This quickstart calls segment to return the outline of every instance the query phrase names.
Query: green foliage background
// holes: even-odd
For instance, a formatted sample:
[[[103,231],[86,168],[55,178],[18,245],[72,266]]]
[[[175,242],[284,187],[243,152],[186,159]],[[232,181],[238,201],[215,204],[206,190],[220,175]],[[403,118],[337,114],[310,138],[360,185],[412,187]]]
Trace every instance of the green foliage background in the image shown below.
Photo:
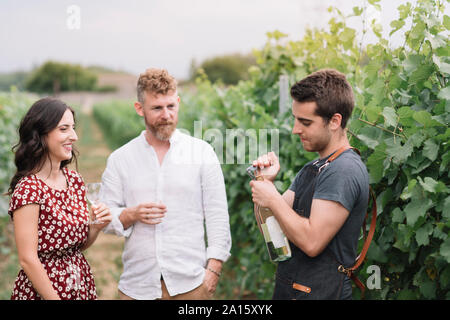
[[[14,160],[14,156],[11,150],[13,145],[15,145],[18,141],[18,136],[17,129],[21,119],[33,102],[32,99],[34,97],[19,92],[15,89],[13,89],[9,92],[4,92],[0,93],[0,195],[6,192],[9,187],[9,183],[12,175],[15,172],[16,168],[13,161]],[[4,196],[0,196],[0,212],[6,212],[7,210],[8,199]]]
[[[95,104],[93,108],[93,115],[103,132],[107,143],[112,150],[114,150],[136,137],[145,127],[143,120],[135,111],[134,106],[133,108],[134,101],[125,101],[111,100],[113,101],[104,102]]]
[[[67,91],[90,91],[96,89],[97,76],[93,73],[84,68],[79,65],[75,65],[51,61],[48,61],[32,72],[30,76],[27,79],[25,85],[26,89],[33,92],[46,93],[56,93]]]
[[[198,75],[204,72],[211,82],[220,82],[227,85],[236,84],[241,80],[246,80],[249,78],[248,71],[249,67],[255,64],[255,58],[250,54],[246,55],[238,54],[229,54],[227,55],[217,56],[204,61],[198,66],[193,62],[190,73],[191,80],[195,80]]]
[[[378,218],[376,232],[365,263],[360,269],[359,276],[364,283],[370,275],[365,273],[369,265],[379,265],[382,274],[381,289],[367,290],[366,299],[450,299],[450,240],[448,236],[450,224],[449,167],[450,74],[449,17],[443,14],[446,1],[430,0],[419,0],[398,6],[399,17],[390,23],[390,36],[402,33],[403,44],[395,48],[383,35],[382,29],[376,20],[366,20],[366,7],[355,7],[350,15],[333,8],[328,30],[309,30],[301,40],[293,41],[279,31],[268,33],[268,40],[264,48],[255,52],[258,64],[249,69],[250,79],[225,88],[200,76],[193,91],[181,90],[180,127],[193,132],[193,121],[201,121],[204,134],[209,129],[217,129],[225,135],[227,129],[279,129],[279,154],[282,170],[275,184],[281,193],[286,190],[297,172],[307,162],[317,156],[303,151],[299,139],[291,134],[292,118],[289,112],[279,115],[279,75],[287,75],[290,85],[312,72],[325,67],[335,68],[346,74],[354,89],[356,104],[348,129],[351,144],[360,150],[369,171],[372,187],[377,195]],[[269,260],[264,243],[254,220],[248,178],[244,172],[247,165],[223,164],[227,192],[233,243],[232,256],[224,267],[224,276],[218,288],[220,298],[234,299],[245,298],[269,299],[272,293],[275,267]],[[111,146],[116,148],[138,134],[143,128],[143,120],[136,115],[131,102],[117,102],[94,106],[94,114],[108,137]],[[19,113],[31,103],[15,92],[0,96],[0,186],[4,191],[7,172],[13,168],[10,152]],[[348,19],[360,19],[364,26],[363,34],[374,33],[378,42],[363,47],[356,31],[348,26]],[[377,0],[368,0],[368,6],[381,10]],[[354,289],[354,298],[359,298],[359,291]]]

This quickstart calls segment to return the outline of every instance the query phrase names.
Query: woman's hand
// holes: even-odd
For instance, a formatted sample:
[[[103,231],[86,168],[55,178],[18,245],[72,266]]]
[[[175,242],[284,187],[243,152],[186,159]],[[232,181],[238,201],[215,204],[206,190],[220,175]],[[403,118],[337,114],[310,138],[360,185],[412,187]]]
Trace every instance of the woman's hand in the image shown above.
[[[98,204],[92,205],[93,214],[95,218],[93,218],[101,223],[90,224],[91,228],[95,229],[95,230],[99,231],[105,228],[112,220],[112,215],[109,208],[105,204],[101,203],[96,203]]]

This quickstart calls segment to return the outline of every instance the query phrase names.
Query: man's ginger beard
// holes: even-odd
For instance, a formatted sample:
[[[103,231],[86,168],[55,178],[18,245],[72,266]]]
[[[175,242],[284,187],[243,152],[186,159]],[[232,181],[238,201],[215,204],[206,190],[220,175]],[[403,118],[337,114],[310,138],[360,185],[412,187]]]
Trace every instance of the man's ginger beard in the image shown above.
[[[177,122],[168,121],[164,121],[154,124],[155,125],[150,124],[144,116],[146,125],[149,131],[158,139],[162,141],[165,141],[169,140],[176,128],[177,124]]]

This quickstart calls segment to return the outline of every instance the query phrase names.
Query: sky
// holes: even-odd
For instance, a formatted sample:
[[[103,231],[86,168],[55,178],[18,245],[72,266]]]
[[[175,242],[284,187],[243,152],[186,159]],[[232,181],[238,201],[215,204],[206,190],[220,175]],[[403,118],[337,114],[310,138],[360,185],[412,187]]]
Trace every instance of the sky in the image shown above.
[[[353,5],[364,5],[365,0],[165,0],[69,0],[1,0],[0,5],[0,73],[31,69],[50,59],[84,65],[101,65],[117,70],[138,74],[150,67],[167,68],[171,74],[180,79],[187,78],[192,58],[199,62],[213,56],[232,53],[247,53],[262,47],[267,40],[266,32],[277,30],[287,33],[292,40],[300,40],[307,27],[326,27],[330,15],[326,9],[332,4],[345,13],[351,13]],[[381,0],[382,12],[371,12],[381,23],[389,31],[389,22],[398,16],[396,9],[404,0]],[[353,27],[360,28],[356,20]]]

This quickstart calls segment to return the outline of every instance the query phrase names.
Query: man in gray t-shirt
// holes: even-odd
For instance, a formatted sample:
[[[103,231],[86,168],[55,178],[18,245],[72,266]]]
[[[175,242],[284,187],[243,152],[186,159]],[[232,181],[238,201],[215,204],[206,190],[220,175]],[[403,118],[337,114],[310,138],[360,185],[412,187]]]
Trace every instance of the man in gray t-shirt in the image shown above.
[[[259,206],[271,209],[289,241],[292,252],[291,259],[278,263],[273,299],[351,299],[351,285],[345,274],[339,271],[340,267],[350,268],[356,260],[357,243],[368,202],[369,190],[368,173],[358,154],[352,151],[346,134],[346,125],[354,106],[353,92],[344,75],[335,70],[327,69],[315,72],[292,86],[291,95],[293,99],[292,112],[295,121],[292,133],[299,136],[304,150],[319,153],[319,159],[309,163],[298,173],[290,188],[280,196],[273,183],[280,169],[280,164],[276,155],[272,152],[255,160],[252,164],[261,168],[264,181],[251,181],[253,201]]]

